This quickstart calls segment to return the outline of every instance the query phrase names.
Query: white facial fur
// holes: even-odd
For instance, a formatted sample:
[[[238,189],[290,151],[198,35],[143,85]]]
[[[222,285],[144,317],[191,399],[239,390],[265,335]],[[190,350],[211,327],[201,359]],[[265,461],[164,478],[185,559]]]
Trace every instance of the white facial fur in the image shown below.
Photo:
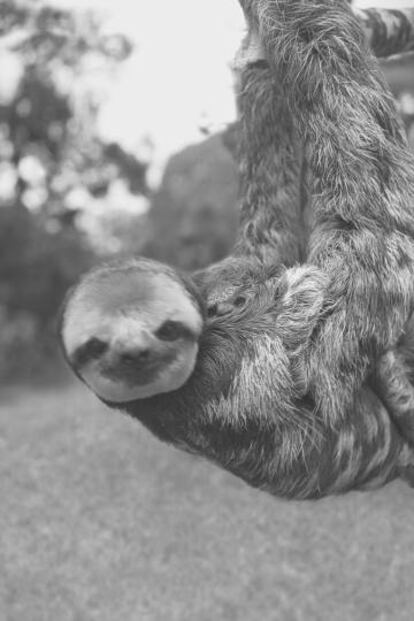
[[[62,342],[70,361],[74,352],[93,337],[108,344],[108,351],[101,357],[88,362],[77,371],[85,382],[101,399],[118,403],[145,398],[175,390],[186,382],[194,369],[198,352],[197,339],[202,329],[202,319],[199,309],[184,285],[164,273],[128,270],[124,272],[115,270],[108,274],[97,273],[86,277],[69,300],[64,313],[62,325]],[[123,377],[115,370],[116,355],[132,348],[149,349],[161,362],[160,366],[146,384],[139,378]],[[178,321],[194,334],[194,339],[180,338],[173,342],[165,342],[157,338],[155,332],[165,320]]]
[[[179,356],[173,362],[166,366],[155,381],[142,385],[132,385],[128,382],[124,382],[119,379],[114,380],[102,374],[102,370],[98,362],[93,362],[86,366],[85,370],[80,374],[85,382],[96,395],[106,401],[117,403],[121,403],[135,400],[148,398],[160,394],[171,392],[181,387],[189,378],[194,368],[198,352],[198,345],[195,343],[190,345],[181,346]]]

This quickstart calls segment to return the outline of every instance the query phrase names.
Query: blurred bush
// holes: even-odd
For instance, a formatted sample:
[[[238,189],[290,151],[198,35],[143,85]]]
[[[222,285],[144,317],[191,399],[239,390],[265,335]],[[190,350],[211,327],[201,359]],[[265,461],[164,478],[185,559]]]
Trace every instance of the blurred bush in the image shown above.
[[[23,1],[5,0],[0,4],[0,42],[2,59],[0,67],[0,379],[6,380],[33,377],[39,369],[55,368],[57,359],[55,329],[58,310],[66,291],[84,270],[90,267],[99,257],[129,245],[135,250],[141,236],[136,236],[135,247],[130,230],[146,222],[146,167],[116,144],[104,144],[97,136],[95,124],[100,102],[98,94],[103,79],[109,80],[119,63],[131,53],[131,44],[121,35],[102,35],[99,21],[92,13],[74,14],[30,0]],[[130,202],[136,197],[136,210],[127,209],[124,218],[121,208],[116,219],[111,211],[114,202]]]

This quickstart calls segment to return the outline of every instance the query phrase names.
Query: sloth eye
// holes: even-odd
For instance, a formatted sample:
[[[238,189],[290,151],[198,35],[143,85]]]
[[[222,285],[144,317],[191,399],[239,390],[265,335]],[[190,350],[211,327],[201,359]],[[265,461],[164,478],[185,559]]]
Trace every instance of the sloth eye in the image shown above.
[[[168,320],[161,325],[155,333],[158,339],[165,341],[174,341],[183,336],[186,332],[185,326],[179,322]]]

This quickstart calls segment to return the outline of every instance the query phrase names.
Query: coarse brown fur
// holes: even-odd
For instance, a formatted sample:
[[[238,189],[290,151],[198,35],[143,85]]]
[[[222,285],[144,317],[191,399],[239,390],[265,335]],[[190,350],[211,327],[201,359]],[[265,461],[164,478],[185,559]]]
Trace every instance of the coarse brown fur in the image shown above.
[[[289,140],[295,140],[295,152],[291,151],[290,158],[279,158],[272,166],[271,149],[267,148],[267,179],[263,174],[255,176],[255,169],[250,162],[253,174],[244,178],[244,186],[253,188],[256,193],[263,183],[266,188],[272,188],[271,176],[276,172],[280,183],[278,196],[285,194],[286,200],[279,201],[276,208],[279,214],[284,208],[290,215],[290,220],[284,220],[284,235],[289,224],[291,225],[291,234],[285,237],[289,241],[296,236],[297,242],[296,256],[304,258],[312,222],[311,198],[303,176],[297,183],[293,177],[282,179],[280,167],[291,165],[296,176],[298,170],[301,146],[293,127],[291,115],[281,95],[280,76],[270,71],[263,45],[253,24],[251,23],[234,66],[241,76],[246,76],[248,65],[256,67],[257,79],[267,93],[267,97],[261,97],[261,108],[254,107],[249,97],[239,98],[241,111],[254,109],[252,123],[244,123],[244,131],[241,131],[241,120],[237,121],[237,125],[233,130],[233,139],[230,148],[233,155],[239,159],[240,168],[244,167],[243,154],[249,152],[249,161],[257,152],[257,162],[261,159],[260,144],[270,145],[263,136],[274,139],[274,143],[279,145],[278,153],[285,147],[289,153]],[[412,318],[404,330],[398,345],[383,355],[369,381],[374,391],[380,396],[404,437],[414,444],[414,391],[410,369],[414,362],[414,349],[412,343],[414,331],[414,322]],[[261,229],[265,231],[265,239],[268,243],[267,253],[271,262],[273,250],[275,263],[283,254],[277,246],[277,238],[268,234],[269,226],[277,226],[276,218],[271,215],[266,219],[259,213],[258,218],[252,206],[255,202],[251,201],[247,210],[252,227],[257,233],[256,238],[250,246],[246,243],[247,253],[252,248],[258,247],[260,252]],[[248,281],[251,277],[247,270],[237,270],[228,274],[224,281],[237,282],[237,272],[242,271]],[[274,107],[273,123],[281,125],[276,132],[271,124],[272,114],[265,106],[272,106],[272,98]],[[266,209],[274,208],[274,202],[269,200],[271,193],[267,192],[268,201],[261,197]],[[295,253],[290,255],[285,255],[285,265],[293,265]],[[300,210],[297,209],[298,201],[295,191],[301,187]],[[302,172],[309,175],[306,162],[302,159]],[[244,203],[255,193],[244,192]],[[221,264],[210,269],[216,273],[220,273]],[[268,72],[266,77],[258,71],[259,67]],[[264,79],[274,83],[272,95],[269,84]],[[234,146],[238,143],[243,145],[238,151]],[[288,131],[284,135],[282,127],[287,127]],[[259,145],[255,150],[256,140],[261,140]],[[262,113],[261,117],[258,108]]]
[[[394,102],[376,62],[366,45],[361,27],[345,1],[327,0],[242,0],[241,4],[263,41],[268,60],[288,99],[300,134],[307,143],[309,167],[312,174],[313,226],[310,239],[308,261],[329,276],[324,312],[313,335],[307,363],[308,385],[323,419],[334,426],[346,416],[358,390],[369,375],[373,362],[387,350],[394,348],[402,335],[413,310],[414,277],[414,159],[409,150]]]

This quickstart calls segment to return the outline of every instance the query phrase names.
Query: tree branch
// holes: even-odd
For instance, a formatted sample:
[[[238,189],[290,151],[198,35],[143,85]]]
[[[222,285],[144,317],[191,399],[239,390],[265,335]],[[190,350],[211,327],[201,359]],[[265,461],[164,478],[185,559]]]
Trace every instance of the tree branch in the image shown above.
[[[353,12],[361,23],[367,42],[375,56],[382,58],[414,51],[414,8],[407,7],[398,10],[390,9],[360,9],[352,7]],[[267,59],[262,42],[258,34],[250,22],[248,32],[234,62],[234,70],[239,70],[246,64]],[[244,6],[243,0],[240,5]]]
[[[365,9],[352,8],[355,14],[362,24],[366,38],[373,52],[377,57],[382,58],[414,50],[414,8],[407,7],[399,9],[379,9],[375,8]]]

